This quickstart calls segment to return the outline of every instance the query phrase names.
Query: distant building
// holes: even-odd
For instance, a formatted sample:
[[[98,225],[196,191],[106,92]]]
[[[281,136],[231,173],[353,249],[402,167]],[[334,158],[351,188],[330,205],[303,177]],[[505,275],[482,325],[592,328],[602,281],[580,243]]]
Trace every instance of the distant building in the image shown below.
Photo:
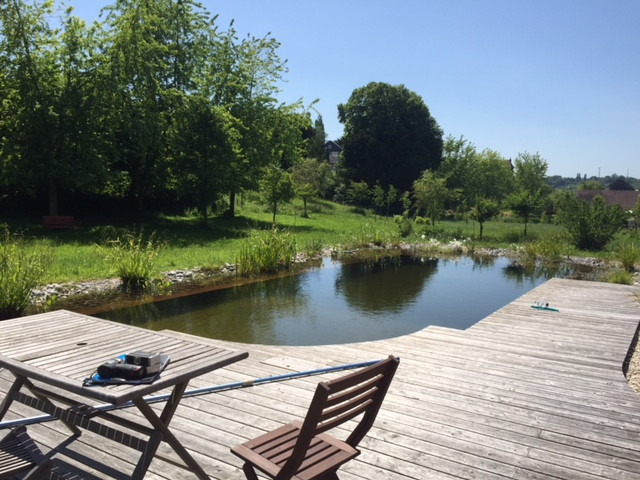
[[[328,153],[328,160],[330,165],[332,169],[335,169],[340,159],[340,154],[342,151],[342,147],[337,143],[333,141],[329,141],[325,143],[325,147]]]
[[[576,194],[577,198],[591,202],[595,197],[599,195],[603,197],[606,205],[620,205],[625,211],[632,210],[635,206],[638,200],[640,193],[639,191],[629,190],[578,190]]]

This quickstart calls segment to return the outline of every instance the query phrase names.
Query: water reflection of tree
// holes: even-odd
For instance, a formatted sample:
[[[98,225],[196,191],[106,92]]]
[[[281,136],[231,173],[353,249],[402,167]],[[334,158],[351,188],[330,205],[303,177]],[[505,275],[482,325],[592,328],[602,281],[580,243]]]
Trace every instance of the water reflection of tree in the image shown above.
[[[406,257],[393,258],[356,264],[342,265],[335,283],[336,294],[343,296],[350,306],[366,313],[398,313],[414,302],[423,290],[426,282],[437,272],[438,259],[425,259]]]
[[[585,269],[578,266],[566,263],[557,263],[551,264],[549,263],[537,262],[522,264],[515,261],[504,267],[502,272],[504,277],[513,280],[518,284],[522,284],[526,281],[532,284],[538,283],[535,281],[541,278],[548,280],[555,277],[566,278],[577,278],[584,274]]]
[[[308,309],[308,299],[301,284],[302,277],[297,275],[265,281],[149,304],[136,306],[105,314],[105,318],[110,318],[119,322],[156,330],[169,329],[206,337],[234,341],[271,344],[276,342],[275,325],[277,319],[287,315],[303,318]]]

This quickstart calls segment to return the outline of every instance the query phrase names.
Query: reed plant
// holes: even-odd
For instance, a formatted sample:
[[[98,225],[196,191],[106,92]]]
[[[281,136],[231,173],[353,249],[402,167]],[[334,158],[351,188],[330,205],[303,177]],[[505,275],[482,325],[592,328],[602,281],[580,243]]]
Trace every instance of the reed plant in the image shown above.
[[[244,276],[250,276],[263,273],[274,273],[283,270],[287,270],[291,268],[296,252],[296,238],[290,231],[274,228],[270,230],[251,230],[245,241],[241,246],[236,262],[239,275]]]
[[[617,259],[621,262],[623,269],[629,272],[633,271],[636,264],[640,263],[640,242],[632,239],[627,239],[627,240],[620,242],[616,247],[614,252]]]
[[[531,264],[535,263],[539,260],[545,263],[556,263],[562,260],[562,256],[568,249],[568,245],[564,238],[560,235],[555,235],[551,236],[546,236],[534,242],[525,242],[520,249],[521,260],[523,264]]]
[[[124,289],[130,291],[141,291],[150,285],[154,269],[154,265],[162,245],[157,239],[154,231],[147,239],[141,229],[139,233],[128,232],[118,236],[114,239],[107,242],[107,247],[99,247],[107,261],[112,263]]]
[[[23,238],[10,232],[6,227],[0,237],[0,320],[17,317],[31,304],[31,296],[34,290],[40,283],[47,266],[50,262],[50,250],[47,244],[40,244],[35,248],[29,248]]]

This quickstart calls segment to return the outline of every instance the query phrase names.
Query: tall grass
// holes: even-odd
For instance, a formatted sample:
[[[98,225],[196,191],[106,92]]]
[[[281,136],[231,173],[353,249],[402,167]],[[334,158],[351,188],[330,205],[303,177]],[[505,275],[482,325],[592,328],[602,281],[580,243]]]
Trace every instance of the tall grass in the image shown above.
[[[640,263],[640,243],[631,239],[627,239],[627,240],[619,243],[615,249],[615,256],[621,263],[623,268],[628,272],[630,272],[634,270],[636,264]]]
[[[154,265],[162,245],[157,241],[155,232],[145,239],[141,229],[139,233],[126,233],[108,242],[107,247],[100,247],[106,259],[115,267],[116,273],[121,280],[123,288],[130,291],[140,291],[147,287],[150,283],[154,269]]]
[[[282,270],[287,270],[291,268],[295,254],[297,253],[295,236],[289,231],[281,231],[276,228],[269,230],[252,230],[246,240],[241,247],[236,261],[238,272],[241,276],[249,276],[264,273],[273,273]]]
[[[20,316],[30,303],[31,295],[40,282],[50,259],[49,250],[46,244],[42,244],[35,248],[28,248],[23,239],[17,235],[11,234],[9,230],[5,229],[0,238],[0,320]]]
[[[535,263],[539,260],[545,263],[555,263],[561,261],[563,254],[567,252],[569,248],[568,244],[561,235],[553,235],[544,237],[534,242],[527,242],[523,244],[520,250],[521,261],[525,264],[531,264]]]

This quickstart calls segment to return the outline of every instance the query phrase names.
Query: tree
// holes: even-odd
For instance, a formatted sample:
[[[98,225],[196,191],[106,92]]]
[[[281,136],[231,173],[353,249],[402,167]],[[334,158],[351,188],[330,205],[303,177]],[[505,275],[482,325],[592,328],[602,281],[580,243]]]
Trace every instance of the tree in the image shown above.
[[[354,182],[352,181],[347,189],[347,200],[349,204],[359,207],[363,208],[369,206],[371,197],[371,191],[368,186],[366,182]]]
[[[634,189],[625,179],[621,177],[618,177],[614,180],[613,180],[609,186],[609,190],[618,190],[633,191]]]
[[[45,20],[53,15],[53,2],[27,3],[21,0],[9,0],[0,4],[0,69],[2,76],[0,83],[0,154],[5,182],[16,185],[29,192],[47,189],[49,193],[49,215],[58,215],[58,188],[88,190],[95,189],[107,170],[104,160],[97,149],[103,128],[100,124],[101,115],[96,107],[100,102],[96,83],[97,57],[91,31],[67,9],[62,18],[63,29],[53,30]]]
[[[322,117],[319,114],[314,123],[313,127],[309,129],[309,135],[307,139],[307,156],[310,158],[314,158],[321,161],[328,161],[328,153],[325,145],[327,141],[327,137]]]
[[[457,139],[449,135],[444,141],[443,150],[442,161],[437,171],[438,175],[445,179],[445,183],[447,187],[452,193],[451,198],[454,203],[453,208],[461,208],[465,213],[473,203],[474,198],[476,194],[475,189],[470,185],[474,180],[474,175],[478,170],[476,167],[477,153],[474,145],[467,141],[462,136]]]
[[[425,170],[422,174],[419,179],[415,181],[413,185],[414,197],[416,201],[417,210],[425,212],[427,216],[431,219],[432,225],[435,224],[436,219],[440,217],[444,209],[445,202],[448,195],[448,189],[446,188],[445,179],[437,177],[433,171]]]
[[[203,66],[207,64],[212,27],[207,14],[199,4],[191,0],[172,1],[118,0],[108,9],[105,47],[112,91],[104,93],[111,95],[112,105],[111,121],[113,130],[114,152],[117,156],[117,167],[127,172],[130,179],[130,195],[135,201],[137,210],[143,210],[146,200],[167,190],[172,179],[168,152],[171,148],[169,136],[173,116],[183,99],[204,84]]]
[[[596,250],[603,248],[626,223],[627,217],[624,211],[617,205],[607,206],[602,196],[598,195],[590,202],[578,199],[568,191],[560,200],[558,204],[558,215],[559,223],[567,228],[574,245],[579,249]]]
[[[526,152],[519,154],[515,161],[515,180],[516,192],[508,197],[507,202],[517,215],[523,219],[524,223],[524,235],[526,238],[527,232],[527,226],[533,215],[540,211],[544,204],[544,199],[549,193],[549,188],[545,182],[547,167],[547,162],[540,157],[539,154],[531,154]]]
[[[585,181],[581,181],[578,185],[577,189],[580,190],[604,190],[604,187],[600,181],[594,180],[587,180]]]
[[[241,155],[236,121],[226,110],[211,104],[209,100],[196,94],[186,98],[183,107],[175,112],[173,135],[171,142],[174,152],[176,180],[179,186],[179,196],[186,198],[197,207],[205,225],[208,220],[208,210],[222,194],[226,192],[225,174],[227,165],[237,161]]]
[[[387,192],[385,201],[386,203],[386,216],[390,216],[391,206],[398,201],[399,197],[399,192],[394,185],[389,185]]]
[[[294,198],[295,193],[292,179],[289,173],[274,165],[271,165],[264,168],[262,177],[259,184],[261,199],[270,206],[273,216],[272,223],[275,224],[276,215],[278,207],[282,202],[287,202]]]
[[[281,134],[275,128],[283,119],[280,114],[286,115],[297,109],[298,105],[291,106],[279,105],[276,99],[278,85],[286,71],[286,62],[280,59],[277,52],[280,45],[276,40],[268,35],[261,38],[248,36],[240,42],[232,23],[226,32],[216,36],[212,59],[207,63],[207,92],[213,103],[227,109],[242,125],[240,129],[241,137],[240,141],[243,154],[240,161],[227,165],[228,170],[229,216],[235,216],[235,196],[244,190],[256,188],[264,168],[274,162],[278,148],[275,142],[282,146],[282,141],[291,137]],[[297,134],[300,139],[302,135],[300,129]]]
[[[376,183],[373,188],[371,193],[371,197],[373,205],[377,213],[381,213],[383,209],[386,204],[386,195],[384,190],[380,183]]]
[[[475,202],[475,204],[470,213],[472,218],[478,222],[480,226],[479,237],[481,240],[483,237],[483,227],[484,223],[497,215],[500,211],[498,203],[494,200],[483,197],[478,197]]]
[[[314,158],[306,158],[295,164],[292,168],[291,174],[295,187],[296,194],[303,199],[303,217],[308,217],[307,210],[307,201],[318,194],[318,192],[322,185],[323,179],[327,172],[323,167],[327,163],[323,164]]]
[[[442,152],[442,132],[423,101],[419,96],[402,85],[394,86],[384,83],[371,82],[364,87],[354,90],[346,104],[338,105],[339,121],[344,124],[344,135],[342,140],[345,181],[365,182],[371,186],[379,181],[385,189],[391,184],[402,190],[410,190],[413,183],[425,169],[436,169],[440,163]]]

